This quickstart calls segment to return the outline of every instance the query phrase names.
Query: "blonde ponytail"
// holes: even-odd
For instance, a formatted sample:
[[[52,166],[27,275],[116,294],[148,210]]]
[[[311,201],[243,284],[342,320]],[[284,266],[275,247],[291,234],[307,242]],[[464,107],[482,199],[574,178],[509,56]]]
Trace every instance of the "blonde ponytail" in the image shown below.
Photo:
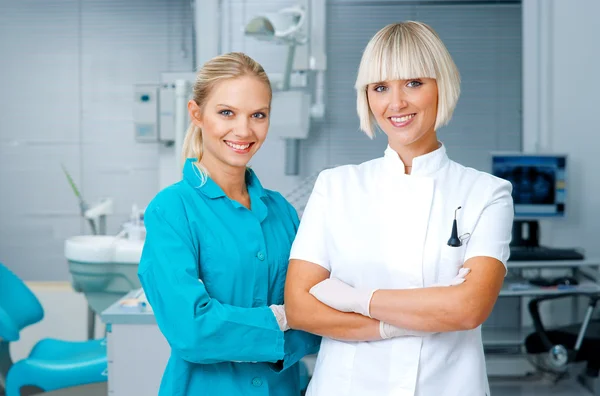
[[[182,164],[185,164],[186,160],[190,158],[195,158],[199,163],[202,157],[203,151],[202,136],[201,129],[192,123],[191,123],[187,130],[183,143],[182,152],[182,159],[181,157]]]

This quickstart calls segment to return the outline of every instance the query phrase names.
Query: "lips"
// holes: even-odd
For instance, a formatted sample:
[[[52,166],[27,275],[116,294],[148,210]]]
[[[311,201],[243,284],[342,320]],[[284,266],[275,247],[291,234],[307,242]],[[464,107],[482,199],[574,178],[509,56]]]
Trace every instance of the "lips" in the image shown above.
[[[254,142],[237,142],[225,140],[224,143],[231,149],[235,152],[238,153],[244,154],[249,152],[251,147],[254,145]]]
[[[397,128],[405,127],[411,123],[414,119],[416,115],[416,113],[410,113],[412,114],[407,114],[395,116],[388,117],[388,118],[394,127],[399,127]]]

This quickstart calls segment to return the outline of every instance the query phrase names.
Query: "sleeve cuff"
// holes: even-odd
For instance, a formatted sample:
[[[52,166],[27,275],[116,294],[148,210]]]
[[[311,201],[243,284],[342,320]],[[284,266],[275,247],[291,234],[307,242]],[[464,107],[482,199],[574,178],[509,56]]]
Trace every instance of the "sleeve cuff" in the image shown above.
[[[284,359],[269,365],[272,370],[279,373],[298,363],[304,356],[317,353],[319,349],[321,338],[320,336],[315,335],[298,330],[288,330],[284,336],[285,341],[284,350]]]

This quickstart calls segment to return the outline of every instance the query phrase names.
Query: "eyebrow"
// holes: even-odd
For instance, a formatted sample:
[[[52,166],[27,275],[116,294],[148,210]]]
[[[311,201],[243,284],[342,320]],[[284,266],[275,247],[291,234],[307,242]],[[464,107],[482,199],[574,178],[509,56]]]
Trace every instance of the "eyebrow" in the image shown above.
[[[235,110],[239,110],[239,109],[233,106],[224,104],[218,104],[215,106],[220,107],[230,108]],[[265,107],[263,107],[257,110],[254,111],[268,111],[269,109],[269,107],[267,106]]]

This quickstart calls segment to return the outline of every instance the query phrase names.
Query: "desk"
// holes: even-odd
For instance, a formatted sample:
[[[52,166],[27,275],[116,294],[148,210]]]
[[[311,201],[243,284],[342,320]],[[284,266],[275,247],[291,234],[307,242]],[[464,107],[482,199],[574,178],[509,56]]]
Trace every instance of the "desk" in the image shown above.
[[[507,265],[510,275],[517,275],[516,278],[508,277],[500,292],[499,297],[521,297],[526,298],[561,294],[578,293],[583,296],[594,293],[600,293],[600,259],[587,259],[583,260],[547,261],[509,261]],[[527,284],[526,280],[520,278],[521,272],[528,269],[571,269],[580,280],[580,284],[566,288],[551,288],[528,285],[522,288],[517,286],[521,284]],[[533,326],[522,326],[515,328],[484,327],[482,329],[482,340],[485,347],[520,347],[527,336],[534,331]],[[573,315],[577,314],[578,308],[577,299],[573,298]]]
[[[157,395],[164,370],[170,356],[171,349],[158,327],[153,313],[149,305],[147,309],[131,308],[125,308],[120,304],[124,301],[135,298],[145,299],[141,289],[132,291],[102,312],[101,319],[107,326],[108,393],[109,396]],[[306,356],[303,360],[311,374],[315,363],[315,356]]]

